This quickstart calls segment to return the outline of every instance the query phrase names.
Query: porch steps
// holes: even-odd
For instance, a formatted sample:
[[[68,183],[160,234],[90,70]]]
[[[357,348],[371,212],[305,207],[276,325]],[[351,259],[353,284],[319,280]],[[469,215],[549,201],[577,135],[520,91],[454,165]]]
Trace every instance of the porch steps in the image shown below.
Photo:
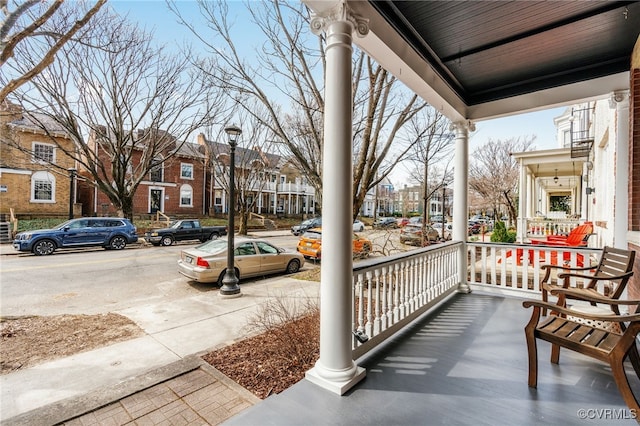
[[[11,231],[11,223],[9,222],[0,222],[0,243],[10,243],[12,242]]]
[[[277,225],[276,224],[273,220],[264,218],[264,225],[266,230],[275,230],[277,229]]]

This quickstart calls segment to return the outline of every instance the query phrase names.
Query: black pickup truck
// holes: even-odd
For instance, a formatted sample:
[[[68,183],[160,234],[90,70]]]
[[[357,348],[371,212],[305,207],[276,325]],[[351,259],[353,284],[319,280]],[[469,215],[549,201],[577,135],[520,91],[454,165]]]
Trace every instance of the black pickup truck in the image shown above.
[[[201,227],[199,220],[187,219],[172,221],[168,228],[152,229],[145,233],[145,238],[147,242],[157,246],[161,245],[166,246],[170,246],[176,241],[200,240],[202,242],[222,236],[227,235],[227,230],[226,226],[217,226]]]

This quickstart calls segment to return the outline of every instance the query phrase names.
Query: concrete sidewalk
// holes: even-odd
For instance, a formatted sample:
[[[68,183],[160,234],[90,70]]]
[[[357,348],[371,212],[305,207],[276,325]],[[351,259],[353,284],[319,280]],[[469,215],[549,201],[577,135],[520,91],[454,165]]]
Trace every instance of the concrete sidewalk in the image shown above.
[[[17,371],[0,377],[0,421],[3,425],[22,424],[125,424],[131,421],[140,424],[158,423],[162,418],[172,424],[217,424],[256,402],[257,398],[218,372],[198,357],[203,354],[247,337],[249,332],[245,326],[249,317],[269,298],[280,297],[305,299],[319,296],[319,283],[277,276],[254,283],[241,284],[242,298],[223,299],[215,292],[187,297],[170,304],[152,303],[116,312],[130,318],[144,330],[144,336]]]

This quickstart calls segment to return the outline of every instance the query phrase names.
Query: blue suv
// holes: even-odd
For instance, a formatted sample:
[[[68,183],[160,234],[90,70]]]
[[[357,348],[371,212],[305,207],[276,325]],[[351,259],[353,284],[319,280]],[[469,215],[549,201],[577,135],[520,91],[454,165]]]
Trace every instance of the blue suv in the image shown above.
[[[52,229],[28,231],[17,234],[13,242],[13,246],[16,250],[26,252],[30,251],[37,255],[50,255],[58,248],[65,248],[87,246],[101,246],[107,249],[121,250],[125,248],[127,244],[135,243],[138,239],[136,227],[127,219],[111,217],[101,217],[97,218],[82,218],[69,220]]]

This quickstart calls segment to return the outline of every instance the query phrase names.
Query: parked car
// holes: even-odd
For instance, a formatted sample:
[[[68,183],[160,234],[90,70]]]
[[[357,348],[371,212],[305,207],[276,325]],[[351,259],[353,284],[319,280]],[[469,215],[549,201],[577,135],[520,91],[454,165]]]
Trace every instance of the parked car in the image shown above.
[[[397,224],[399,227],[403,227],[409,223],[409,218],[403,217],[397,219]]]
[[[403,244],[422,245],[423,241],[423,232],[422,234],[423,225],[419,224],[407,224],[400,232],[400,242]],[[426,238],[429,242],[433,242],[438,241],[439,237],[439,232],[429,225],[424,225],[426,232]]]
[[[445,223],[444,229],[444,233],[443,235],[442,228],[442,223],[435,222],[431,226],[438,232],[439,238],[446,240],[451,240],[452,238],[452,224],[448,223]]]
[[[203,227],[197,219],[184,219],[171,222],[169,227],[157,229],[153,229],[145,233],[145,239],[150,243],[156,246],[162,245],[169,246],[178,241],[183,241],[198,240],[202,242],[212,239],[216,239],[227,234],[227,226],[211,226]]]
[[[430,221],[432,224],[437,223],[442,223],[443,219],[443,216],[441,215],[434,215],[430,217]],[[447,222],[446,218],[444,218],[445,223]]]
[[[293,235],[298,236],[302,234],[309,229],[322,226],[322,220],[320,216],[315,218],[307,219],[298,225],[292,226],[291,231]]]
[[[364,223],[359,220],[355,219],[353,223],[353,231],[356,232],[361,232],[363,231],[365,226]]]
[[[424,223],[423,222],[423,217],[421,216],[415,216],[410,218],[408,224],[416,225]]]
[[[396,218],[392,217],[383,217],[376,219],[373,224],[373,228],[381,229],[390,228],[397,228],[398,226]]]
[[[97,218],[84,218],[72,219],[63,223],[52,229],[28,231],[18,233],[13,242],[14,249],[24,252],[32,252],[36,255],[49,255],[59,248],[95,246],[101,246],[107,249],[121,250],[125,248],[127,244],[135,243],[138,239],[136,227],[127,219],[114,217],[99,217]]]
[[[289,274],[297,272],[304,264],[304,257],[296,252],[287,251],[265,240],[245,237],[235,237],[234,242],[234,264],[238,280],[250,277],[280,273],[285,273]],[[226,273],[228,240],[224,238],[211,240],[191,248],[182,250],[178,264],[178,272],[191,280],[204,283],[216,283],[220,287]]]
[[[468,223],[469,236],[470,235],[474,234],[478,234],[481,232],[482,226],[480,223],[470,220]]]
[[[305,232],[299,240],[296,250],[302,254],[305,258],[319,260],[321,259],[322,230],[319,228],[314,228]],[[353,258],[364,258],[368,257],[372,249],[372,245],[371,241],[364,237],[352,233],[352,242]]]

